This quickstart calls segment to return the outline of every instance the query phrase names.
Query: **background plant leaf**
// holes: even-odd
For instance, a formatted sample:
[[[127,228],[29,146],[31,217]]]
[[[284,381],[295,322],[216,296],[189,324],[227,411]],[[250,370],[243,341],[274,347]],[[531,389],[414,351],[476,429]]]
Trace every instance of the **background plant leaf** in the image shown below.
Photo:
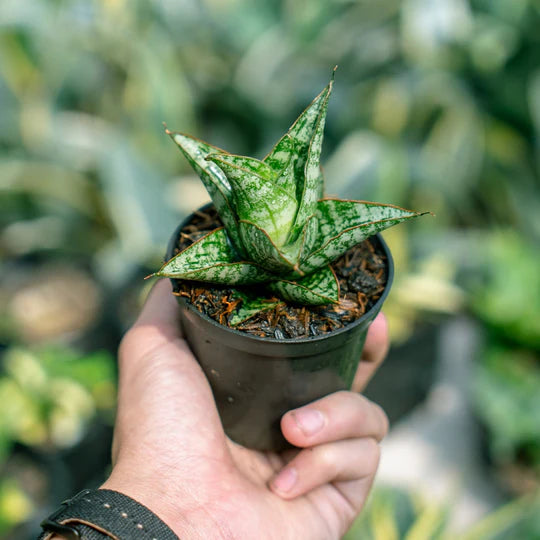
[[[295,281],[281,280],[269,283],[267,287],[281,298],[293,302],[305,305],[322,305],[330,303],[337,303],[339,300],[339,284],[335,275],[330,266],[326,266],[315,272],[301,279]]]
[[[225,228],[219,228],[196,241],[163,265],[156,275],[162,277],[169,277],[181,279],[197,280],[230,285],[237,285],[263,282],[272,279],[271,275],[258,266],[250,262],[238,261],[237,256],[230,243]]]

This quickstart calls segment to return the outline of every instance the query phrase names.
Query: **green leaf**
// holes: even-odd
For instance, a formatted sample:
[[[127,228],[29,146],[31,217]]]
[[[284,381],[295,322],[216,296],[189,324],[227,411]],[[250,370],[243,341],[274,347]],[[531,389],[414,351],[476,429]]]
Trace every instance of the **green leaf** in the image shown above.
[[[219,152],[206,157],[207,161],[212,161],[217,164],[219,168],[223,171],[228,180],[229,175],[228,171],[230,167],[236,170],[242,170],[251,172],[267,180],[273,180],[276,176],[276,174],[272,168],[262,161],[250,157],[230,154],[228,153]],[[224,164],[227,169],[226,171],[221,165]]]
[[[300,257],[300,250],[289,249],[278,248],[272,240],[267,232],[255,224],[249,221],[241,220],[239,223],[239,229],[241,238],[246,250],[249,254],[251,260],[272,272],[279,274],[288,274],[292,271],[299,261]]]
[[[246,220],[255,224],[269,235],[275,245],[279,247],[285,244],[296,213],[297,205],[296,200],[290,194],[270,180],[243,166],[243,159],[238,156],[211,155],[208,159],[217,164],[225,173],[231,185],[234,199],[236,212],[239,220]]]
[[[316,130],[317,123],[322,110],[326,106],[332,87],[334,75],[332,75],[332,80],[302,113],[289,129],[286,135],[291,138],[297,158],[295,165],[295,177],[300,180],[303,179],[305,164],[307,160],[307,155],[310,143]],[[280,144],[284,139],[283,137],[263,160],[269,164],[277,160],[277,154],[284,149]]]
[[[281,172],[274,181],[276,185],[282,188],[296,200],[296,182],[294,174],[296,160],[292,154],[289,157],[289,161],[285,165]]]
[[[319,305],[331,303],[337,303],[339,300],[339,284],[336,276],[330,266],[326,266],[315,272],[299,280],[294,281],[286,280],[280,280],[268,284],[267,288],[282,298],[286,300],[304,305]]]
[[[418,213],[392,205],[367,202],[332,199],[323,199],[317,203],[317,215],[319,227],[317,238],[310,254],[299,266],[304,272],[310,272],[335,260],[349,249],[375,233],[382,231],[407,219],[418,217],[428,212]]]
[[[166,128],[166,132],[178,146],[192,167],[196,171],[208,192],[223,223],[227,229],[234,246],[240,254],[245,254],[239,236],[237,229],[238,224],[233,210],[234,206],[230,185],[226,176],[220,168],[213,163],[206,160],[207,156],[212,153],[228,154],[227,152],[191,136],[176,132],[171,132]]]
[[[317,237],[318,229],[318,222],[315,214],[308,218],[304,226],[295,240],[289,242],[280,249],[281,254],[288,260],[294,262],[293,272],[288,277],[300,278],[304,276],[305,272],[301,270],[299,262],[309,255],[312,246]]]
[[[238,285],[264,282],[275,278],[256,264],[244,261],[238,261],[236,254],[230,243],[225,228],[219,228],[204,236],[186,248],[163,265],[155,275],[162,277],[168,277],[232,285]]]
[[[233,300],[239,299],[241,303],[240,304],[231,315],[228,322],[233,327],[247,320],[257,314],[272,309],[280,303],[280,301],[276,299],[271,299],[261,298],[261,296],[250,291],[244,291],[234,290]]]
[[[308,146],[307,154],[304,169],[304,179],[303,184],[297,183],[297,197],[299,204],[294,226],[290,235],[294,237],[304,224],[308,217],[315,212],[322,186],[323,179],[320,164],[320,160],[328,101],[333,85],[333,75],[326,92],[320,104],[319,111],[313,127],[313,134]]]
[[[263,160],[274,171],[275,175],[280,175],[291,160],[291,159],[295,154],[295,146],[294,141],[290,135],[287,132],[276,144],[271,151]]]

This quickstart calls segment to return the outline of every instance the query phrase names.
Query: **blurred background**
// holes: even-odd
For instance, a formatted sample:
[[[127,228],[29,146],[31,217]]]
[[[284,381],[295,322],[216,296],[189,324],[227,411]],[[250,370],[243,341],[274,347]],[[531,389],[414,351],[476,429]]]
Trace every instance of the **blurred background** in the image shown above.
[[[450,538],[540,539],[540,179],[540,3],[536,0],[151,0],[0,0],[0,301],[0,539],[29,539],[37,533],[39,521],[64,498],[85,487],[96,487],[107,474],[115,400],[116,370],[115,353],[120,337],[135,316],[149,284],[141,279],[158,267],[170,234],[181,219],[208,199],[205,191],[163,129],[162,122],[236,153],[262,157],[329,79],[333,65],[340,64],[327,118],[323,159],[328,194],[395,204],[437,214],[385,232],[395,258],[398,273],[386,309],[392,331],[393,351],[366,393],[386,408],[394,426],[384,444],[380,473],[369,506],[346,538],[384,540]]]

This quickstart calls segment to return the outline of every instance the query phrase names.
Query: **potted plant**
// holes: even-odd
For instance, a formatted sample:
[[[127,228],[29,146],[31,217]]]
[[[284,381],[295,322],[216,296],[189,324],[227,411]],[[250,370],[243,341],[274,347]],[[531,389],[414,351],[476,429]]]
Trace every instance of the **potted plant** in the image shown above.
[[[214,202],[193,214],[173,233],[167,255],[167,261],[155,275],[172,278],[174,292],[182,306],[181,320],[185,336],[210,382],[226,433],[235,441],[252,448],[280,450],[288,446],[280,432],[280,418],[286,411],[338,390],[350,388],[359,360],[368,327],[379,311],[392,282],[393,268],[390,252],[378,232],[398,223],[422,214],[391,205],[323,197],[323,178],[320,165],[320,157],[327,106],[333,84],[331,80],[263,160],[234,155],[187,135],[166,130],[198,174]]]

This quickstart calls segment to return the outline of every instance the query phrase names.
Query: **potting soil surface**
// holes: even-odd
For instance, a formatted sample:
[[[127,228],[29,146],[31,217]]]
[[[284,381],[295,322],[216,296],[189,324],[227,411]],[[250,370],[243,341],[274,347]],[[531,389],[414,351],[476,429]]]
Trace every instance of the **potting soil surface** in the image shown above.
[[[371,308],[379,298],[383,291],[387,280],[386,265],[386,257],[371,240],[367,239],[348,251],[331,265],[338,279],[340,288],[340,303],[317,306],[301,306],[282,301],[274,308],[261,312],[232,328],[257,336],[284,339],[304,338],[321,335],[343,327],[355,321]],[[234,289],[230,287],[193,281],[175,280],[174,294],[183,297],[200,311],[221,324],[228,326],[232,314],[239,301],[234,298]],[[181,231],[175,255],[212,230],[223,226],[215,209],[194,212],[194,219]],[[259,291],[264,290],[262,284],[250,287]]]

